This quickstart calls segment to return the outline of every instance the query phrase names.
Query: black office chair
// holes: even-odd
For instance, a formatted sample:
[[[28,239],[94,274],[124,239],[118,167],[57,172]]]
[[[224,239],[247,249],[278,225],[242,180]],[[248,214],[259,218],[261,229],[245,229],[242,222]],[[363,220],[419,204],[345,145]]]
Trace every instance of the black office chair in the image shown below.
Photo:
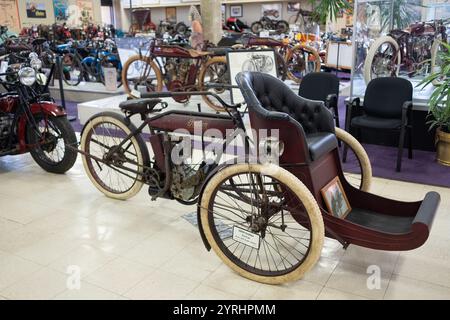
[[[377,132],[399,132],[399,139],[397,163],[396,171],[400,172],[405,138],[405,134],[408,133],[408,157],[412,160],[412,121],[411,117],[412,111],[412,102],[413,88],[411,82],[405,79],[394,77],[375,78],[368,84],[362,106],[361,107],[359,97],[347,103],[346,120],[346,130],[350,133],[356,129],[356,136],[360,137],[362,129],[368,129],[377,130]],[[344,161],[346,156],[346,150],[344,150]]]
[[[305,98],[312,100],[317,100],[325,102],[325,106],[333,112],[335,119],[336,127],[340,128],[339,121],[338,101],[339,95],[339,78],[335,75],[330,73],[320,72],[314,72],[306,75],[302,80],[299,90],[299,95]]]

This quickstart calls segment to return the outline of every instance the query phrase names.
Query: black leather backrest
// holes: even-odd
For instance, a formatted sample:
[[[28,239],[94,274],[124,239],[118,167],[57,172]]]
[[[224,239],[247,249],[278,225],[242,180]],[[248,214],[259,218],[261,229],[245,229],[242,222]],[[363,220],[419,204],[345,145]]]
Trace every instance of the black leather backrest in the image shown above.
[[[312,100],[326,101],[327,96],[331,94],[335,94],[339,97],[339,78],[335,75],[330,73],[320,72],[314,72],[306,75],[302,80],[299,90],[299,96]]]
[[[385,77],[381,78],[377,78],[370,81],[365,92],[364,103],[363,107],[366,114],[371,116],[385,118],[400,118],[402,114],[402,107],[405,101],[412,101],[413,89],[411,82],[403,78],[391,77]]]
[[[257,112],[266,118],[275,117],[279,119],[285,118],[286,120],[290,118],[300,124],[306,134],[321,132],[330,132],[334,133],[334,127],[333,118],[329,110],[325,107],[323,102],[310,100],[300,97],[293,91],[282,81],[270,75],[257,72],[247,72],[238,74],[236,80],[241,89],[242,93],[249,108],[250,112]]]

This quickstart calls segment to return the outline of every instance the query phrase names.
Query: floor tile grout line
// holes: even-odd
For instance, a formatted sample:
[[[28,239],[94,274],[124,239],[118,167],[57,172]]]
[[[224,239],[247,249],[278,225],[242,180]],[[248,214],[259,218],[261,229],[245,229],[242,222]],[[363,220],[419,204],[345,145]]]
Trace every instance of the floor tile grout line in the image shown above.
[[[399,253],[394,264],[394,266],[386,287],[386,289],[383,295],[382,300],[385,300],[386,295],[389,289],[389,287],[391,283],[391,281],[394,276],[395,269],[400,258],[401,253]]]
[[[407,279],[425,283],[429,285],[436,286],[446,289],[450,289],[450,285],[448,286],[436,283],[421,279],[416,278],[409,276],[404,275],[395,273],[392,274],[394,275],[401,278],[405,278]]]
[[[44,266],[40,266],[37,270],[32,272],[18,280],[0,290],[0,295],[4,296],[1,294],[4,293],[12,287],[21,282],[31,277],[36,274],[42,270],[46,269],[46,267]]]

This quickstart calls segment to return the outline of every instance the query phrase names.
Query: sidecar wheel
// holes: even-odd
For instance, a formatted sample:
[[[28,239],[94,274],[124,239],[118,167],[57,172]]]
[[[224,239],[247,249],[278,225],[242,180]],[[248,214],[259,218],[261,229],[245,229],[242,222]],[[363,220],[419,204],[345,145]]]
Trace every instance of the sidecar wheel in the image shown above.
[[[30,154],[38,165],[46,171],[51,173],[62,174],[66,172],[72,168],[77,158],[77,152],[73,149],[66,147],[69,146],[76,148],[77,146],[77,139],[74,131],[67,118],[68,117],[52,117],[44,118],[44,116],[36,116],[35,120],[38,125],[40,134],[50,142],[44,145],[39,145],[39,137],[36,131],[31,126],[27,126],[27,140],[30,145],[38,145],[30,150]]]
[[[320,209],[314,197],[305,185],[291,173],[280,167],[273,165],[247,164],[239,164],[226,167],[210,179],[200,201],[200,221],[209,244],[226,265],[241,275],[251,280],[268,284],[278,284],[297,280],[312,268],[320,257],[324,238],[324,225]]]
[[[349,133],[339,128],[335,128],[336,136],[338,140],[342,142],[340,149],[341,154],[340,155],[342,166],[348,168],[348,172],[344,172],[344,176],[349,184],[356,188],[369,193],[372,180],[372,169],[370,161],[366,152],[361,144]]]

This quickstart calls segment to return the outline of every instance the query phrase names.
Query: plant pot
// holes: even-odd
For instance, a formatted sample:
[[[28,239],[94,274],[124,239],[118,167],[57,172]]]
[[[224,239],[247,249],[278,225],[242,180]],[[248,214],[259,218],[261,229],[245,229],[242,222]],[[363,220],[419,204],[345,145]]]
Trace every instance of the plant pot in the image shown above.
[[[439,129],[438,129],[436,133],[436,137],[437,157],[437,161],[441,164],[448,166],[450,166],[450,133],[447,133]]]

